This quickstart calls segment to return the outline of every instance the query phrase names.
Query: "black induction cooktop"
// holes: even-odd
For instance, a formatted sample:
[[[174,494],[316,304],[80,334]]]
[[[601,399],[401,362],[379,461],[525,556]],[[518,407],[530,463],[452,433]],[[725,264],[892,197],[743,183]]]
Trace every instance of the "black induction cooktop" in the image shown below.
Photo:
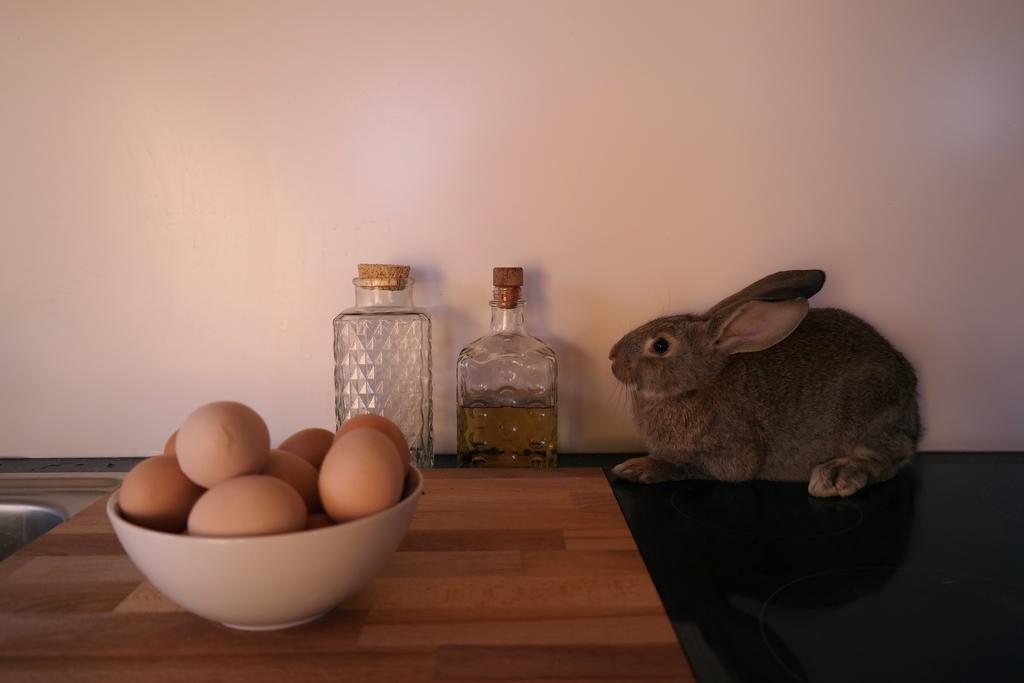
[[[683,648],[699,681],[786,682],[947,681],[1024,681],[1024,454],[944,454],[919,454],[913,466],[888,482],[871,487],[848,499],[814,499],[803,484],[757,482],[739,483],[692,481],[643,486],[611,479],[612,487]]]

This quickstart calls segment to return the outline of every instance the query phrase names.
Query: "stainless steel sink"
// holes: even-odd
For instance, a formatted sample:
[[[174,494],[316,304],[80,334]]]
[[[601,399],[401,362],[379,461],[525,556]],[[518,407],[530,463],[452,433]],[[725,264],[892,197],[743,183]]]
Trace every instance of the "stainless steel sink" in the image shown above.
[[[4,559],[67,519],[65,515],[55,508],[25,503],[0,503],[0,560]]]
[[[99,475],[73,473],[69,474],[0,474],[0,561],[47,532],[96,500],[117,488],[123,479],[124,473],[106,473]]]

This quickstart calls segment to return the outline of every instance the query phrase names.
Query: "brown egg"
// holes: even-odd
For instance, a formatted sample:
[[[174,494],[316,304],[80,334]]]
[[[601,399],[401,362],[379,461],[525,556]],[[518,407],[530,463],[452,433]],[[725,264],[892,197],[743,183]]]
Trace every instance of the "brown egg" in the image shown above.
[[[188,533],[193,536],[218,537],[238,537],[276,534],[297,531],[305,528],[307,518],[306,505],[295,489],[279,479],[263,475],[246,475],[224,481],[203,494],[195,504],[188,518]]]
[[[318,472],[312,465],[297,455],[282,450],[271,449],[268,462],[262,474],[277,478],[292,486],[304,500],[308,512],[313,512],[320,509],[320,504],[318,490]]]
[[[176,449],[180,465],[184,473],[197,484],[209,488],[233,477],[261,472],[265,466],[269,456],[270,444],[269,432],[262,418],[250,408],[240,403],[225,401],[204,405],[189,415],[178,431],[176,439]]]
[[[204,491],[184,475],[174,455],[161,455],[147,458],[135,466],[124,479],[119,496],[119,504],[122,515],[129,521],[148,528],[177,534],[185,529],[190,511]]]
[[[170,436],[165,443],[163,451],[164,455],[171,455],[176,454],[176,438],[179,430],[175,430]]]
[[[343,423],[334,437],[335,442],[345,434],[355,429],[370,428],[381,432],[391,440],[402,460],[404,469],[407,473],[410,466],[410,451],[406,440],[400,429],[391,421],[382,416],[374,414],[364,414],[351,417]]]
[[[405,474],[404,468],[391,439],[375,429],[364,428],[351,430],[340,437],[334,444],[325,458],[320,472],[319,483],[320,498],[326,512],[336,522],[349,521],[381,511],[397,503],[401,496]]]
[[[309,530],[331,526],[335,523],[324,513],[314,513],[307,517],[306,529]]]
[[[278,446],[279,450],[290,452],[302,458],[318,469],[331,445],[335,436],[333,432],[320,428],[308,428],[291,435]]]

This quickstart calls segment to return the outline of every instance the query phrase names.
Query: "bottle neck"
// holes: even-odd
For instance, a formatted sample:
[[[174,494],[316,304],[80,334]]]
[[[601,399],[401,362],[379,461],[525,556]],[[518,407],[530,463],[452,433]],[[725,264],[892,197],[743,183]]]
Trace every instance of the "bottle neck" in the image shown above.
[[[354,281],[355,289],[355,307],[360,308],[384,308],[394,310],[413,310],[411,279],[403,282],[400,286],[367,286],[361,283],[357,277]]]
[[[524,303],[520,301],[514,307],[507,307],[497,306],[492,304],[492,311],[490,331],[492,335],[501,334],[513,334],[526,335],[524,315]]]

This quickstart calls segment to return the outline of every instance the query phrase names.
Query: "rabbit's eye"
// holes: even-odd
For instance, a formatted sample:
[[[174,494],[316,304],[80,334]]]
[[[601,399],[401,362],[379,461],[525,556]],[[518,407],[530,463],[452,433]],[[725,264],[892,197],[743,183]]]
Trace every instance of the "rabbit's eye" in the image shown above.
[[[651,347],[654,352],[659,355],[664,355],[669,349],[670,346],[669,341],[662,337],[658,337],[660,338],[655,339]]]

